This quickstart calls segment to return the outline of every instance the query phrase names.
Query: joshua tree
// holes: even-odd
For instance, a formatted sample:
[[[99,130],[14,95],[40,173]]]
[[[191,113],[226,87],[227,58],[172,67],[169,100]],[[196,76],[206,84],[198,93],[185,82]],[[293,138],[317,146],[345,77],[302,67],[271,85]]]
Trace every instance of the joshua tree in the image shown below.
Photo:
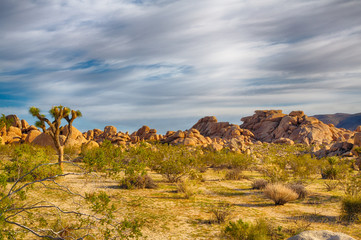
[[[82,116],[81,112],[78,109],[77,111],[69,109],[68,107],[64,107],[60,105],[61,106],[55,106],[50,109],[49,114],[54,118],[53,122],[49,121],[45,116],[46,115],[40,114],[39,108],[33,107],[30,108],[29,111],[32,116],[36,117],[40,120],[36,122],[36,126],[42,128],[43,132],[49,134],[52,138],[58,154],[58,162],[62,171],[63,167],[62,161],[63,163],[64,146],[68,141],[69,137],[72,133],[72,124],[75,119]],[[62,143],[59,138],[60,134],[61,121],[64,117],[68,124],[68,129],[67,134],[65,139]],[[45,122],[50,126],[46,130]]]

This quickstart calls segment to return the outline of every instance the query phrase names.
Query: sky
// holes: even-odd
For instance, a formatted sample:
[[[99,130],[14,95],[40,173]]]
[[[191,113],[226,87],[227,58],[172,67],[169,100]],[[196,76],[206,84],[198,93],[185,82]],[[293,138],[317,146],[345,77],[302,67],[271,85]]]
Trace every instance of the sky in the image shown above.
[[[203,116],[216,116],[218,120],[241,124],[240,118],[252,115],[256,109],[281,109],[285,113],[295,110],[303,110],[308,115],[338,113],[361,113],[361,1],[357,0],[221,0],[42,0],[0,0],[0,114],[14,114],[34,125],[35,120],[27,111],[32,106],[39,107],[45,115],[52,106],[63,105],[82,112],[84,116],[73,123],[80,131],[112,125],[122,132],[133,132],[145,124],[163,134],[168,130],[190,129]]]

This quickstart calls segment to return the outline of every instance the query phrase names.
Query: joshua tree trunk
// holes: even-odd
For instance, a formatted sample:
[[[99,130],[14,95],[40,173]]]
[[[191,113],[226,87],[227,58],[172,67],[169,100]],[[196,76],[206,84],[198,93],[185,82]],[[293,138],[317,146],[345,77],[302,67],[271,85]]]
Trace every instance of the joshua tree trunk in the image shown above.
[[[64,169],[63,168],[64,152],[64,148],[65,147],[61,146],[57,149],[58,151],[58,163],[61,170],[63,172]]]
[[[28,110],[33,116],[38,118],[40,120],[35,124],[42,129],[44,133],[48,133],[52,138],[58,154],[58,162],[61,169],[63,172],[63,163],[64,147],[72,133],[72,124],[75,119],[82,116],[81,112],[79,111],[70,110],[69,108],[61,106],[54,106],[49,112],[52,116],[54,118],[53,122],[49,121],[44,115],[40,114],[40,110],[38,108],[32,107]],[[63,143],[59,141],[60,133],[61,121],[63,118],[67,121],[68,125],[67,124],[68,129],[66,137]],[[49,130],[44,126],[46,122],[49,126]]]

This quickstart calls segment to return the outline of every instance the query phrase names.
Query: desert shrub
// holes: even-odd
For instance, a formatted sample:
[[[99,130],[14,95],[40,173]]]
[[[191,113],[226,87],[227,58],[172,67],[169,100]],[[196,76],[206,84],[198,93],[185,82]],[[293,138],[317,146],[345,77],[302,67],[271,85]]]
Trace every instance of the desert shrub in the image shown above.
[[[226,171],[225,178],[227,180],[239,180],[245,177],[242,175],[242,171],[241,170],[236,168],[237,169],[229,169]]]
[[[140,149],[134,149],[130,152],[126,152],[124,158],[121,163],[121,166],[124,170],[124,178],[121,180],[120,185],[122,188],[133,189],[156,188],[157,186],[151,177],[147,173],[146,167],[146,162],[141,156],[141,154],[137,155],[132,151],[137,151]]]
[[[177,192],[183,194],[184,198],[188,199],[196,195],[197,193],[197,189],[195,183],[191,181],[186,180],[182,180],[176,184],[177,188]]]
[[[303,182],[310,179],[312,175],[318,173],[319,166],[321,165],[321,161],[317,160],[319,159],[314,158],[309,154],[301,154],[297,155],[288,155],[289,159],[288,163],[292,171],[294,178],[298,180]]]
[[[360,221],[361,219],[361,195],[351,196],[353,195],[349,195],[342,199],[341,210],[342,211],[341,218],[344,219],[345,219],[350,222],[356,221]]]
[[[231,204],[223,202],[220,202],[216,204],[210,206],[209,211],[211,213],[212,213],[216,223],[224,223],[230,216],[232,211],[232,207]]]
[[[7,117],[3,114],[1,114],[0,121],[0,130],[4,127],[6,127],[6,129],[9,129],[12,124],[12,121],[6,118]]]
[[[334,180],[325,180],[323,183],[323,184],[325,187],[326,191],[332,191],[336,189],[339,185],[339,182]]]
[[[359,155],[361,155],[361,147],[356,147],[353,149],[354,151],[355,152]]]
[[[284,239],[285,237],[281,227],[275,228],[264,219],[258,219],[255,224],[250,223],[242,221],[242,219],[237,220],[239,221],[233,222],[229,222],[222,232],[224,237],[231,240],[273,240]]]
[[[15,146],[11,161],[5,164],[4,170],[7,174],[9,181],[17,181],[22,176],[26,174],[27,175],[20,180],[22,181],[32,181],[37,180],[56,175],[62,173],[59,167],[50,163],[51,156],[49,154],[47,148],[39,148],[26,144]],[[32,171],[30,170],[35,169]]]
[[[299,183],[294,183],[296,184],[289,184],[288,187],[292,190],[298,194],[298,199],[303,199],[307,197],[308,196],[308,192],[304,185],[303,185]]]
[[[154,189],[158,187],[158,186],[150,176],[146,174],[147,175],[139,175],[127,176],[123,178],[120,182],[120,186],[121,188],[130,189],[143,189],[145,188],[150,189]]]
[[[268,182],[267,180],[263,179],[256,179],[252,181],[252,189],[263,189],[267,186]]]
[[[290,177],[290,176],[286,169],[286,165],[280,163],[276,164],[270,163],[271,164],[266,164],[262,166],[262,170],[261,170],[265,178],[267,178],[271,183],[284,182],[288,181]]]
[[[76,146],[76,145],[74,146],[65,146],[64,149],[64,159],[68,161],[72,160],[79,156],[80,152],[81,154],[80,146]]]
[[[345,178],[345,177],[349,172],[351,168],[347,161],[342,161],[342,160],[335,156],[331,157],[327,157],[327,158],[323,160],[323,165],[321,168],[321,174],[323,179],[332,179],[332,180]]]
[[[170,146],[164,145],[162,146],[158,146],[158,150],[155,154],[155,156],[150,165],[151,168],[160,174],[170,182],[178,182],[183,177],[190,173],[191,169],[196,170],[198,165],[198,161],[197,156],[192,149],[189,149],[183,146]]]
[[[82,152],[83,160],[87,169],[93,171],[105,172],[109,175],[115,174],[120,172],[122,164],[123,156],[123,152],[121,148],[116,146],[112,145],[110,141],[106,140],[99,148],[87,149]]]
[[[226,150],[216,152],[212,151],[208,151],[206,152],[201,156],[200,157],[204,163],[214,168],[225,169],[223,168],[234,169],[245,170],[250,168],[253,164],[254,162],[253,158],[246,154],[242,154],[228,151]]]
[[[264,191],[264,195],[268,198],[274,201],[275,205],[283,205],[288,202],[291,201],[295,200],[298,198],[298,194],[294,191],[288,187],[281,184],[268,184],[265,189]]]

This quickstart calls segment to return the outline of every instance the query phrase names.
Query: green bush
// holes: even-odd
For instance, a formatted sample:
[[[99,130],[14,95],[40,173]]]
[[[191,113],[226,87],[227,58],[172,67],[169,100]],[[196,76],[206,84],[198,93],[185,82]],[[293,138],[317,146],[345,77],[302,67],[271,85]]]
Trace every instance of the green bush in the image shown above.
[[[109,175],[113,175],[119,173],[121,170],[123,157],[123,152],[122,148],[112,145],[110,141],[105,140],[102,145],[98,148],[89,149],[83,150],[82,154],[83,158],[83,162],[85,163],[87,169],[91,171],[101,172],[105,172]]]
[[[327,158],[323,160],[323,163],[321,169],[321,175],[323,179],[331,179],[333,180],[338,179],[342,179],[346,178],[346,177],[351,170],[349,161],[343,160],[342,160],[338,157],[334,156],[332,157],[327,157]]]
[[[224,202],[219,202],[218,204],[212,205],[210,206],[209,211],[210,212],[213,214],[216,223],[224,223],[231,214],[232,210],[232,208],[231,204]]]
[[[285,237],[280,226],[275,230],[266,220],[262,219],[257,220],[256,224],[252,224],[247,222],[243,222],[240,218],[237,222],[229,222],[227,226],[223,229],[223,235],[226,239],[235,240],[273,240],[284,239]]]
[[[5,118],[7,117],[3,114],[1,114],[0,121],[0,131],[5,125],[6,129],[9,129],[12,124],[12,121],[8,119]]]
[[[188,199],[196,195],[197,193],[197,188],[194,182],[187,180],[181,180],[183,181],[178,182],[176,186],[177,186],[177,192],[183,194],[184,198]]]
[[[353,196],[350,195],[343,198],[341,208],[342,213],[341,217],[344,219],[348,220],[350,222],[356,221],[360,221],[361,219],[361,195]]]
[[[302,154],[296,155],[292,154],[288,156],[289,159],[288,163],[292,171],[294,178],[298,180],[299,181],[303,182],[310,179],[311,176],[318,173],[321,163],[318,159],[314,158],[309,154]]]
[[[157,145],[158,150],[155,152],[155,156],[149,164],[151,168],[160,174],[170,182],[176,182],[180,181],[182,177],[186,176],[188,174],[192,171],[198,169],[199,159],[196,150],[192,149],[183,146],[179,146]]]
[[[30,173],[20,180],[22,181],[32,181],[41,179],[53,176],[61,173],[59,166],[55,165],[50,165],[51,156],[48,149],[35,147],[27,144],[23,144],[15,147],[11,161],[6,164],[4,168],[7,175],[9,181],[16,181],[22,176],[27,173]],[[36,167],[38,167],[31,172],[30,171]]]

